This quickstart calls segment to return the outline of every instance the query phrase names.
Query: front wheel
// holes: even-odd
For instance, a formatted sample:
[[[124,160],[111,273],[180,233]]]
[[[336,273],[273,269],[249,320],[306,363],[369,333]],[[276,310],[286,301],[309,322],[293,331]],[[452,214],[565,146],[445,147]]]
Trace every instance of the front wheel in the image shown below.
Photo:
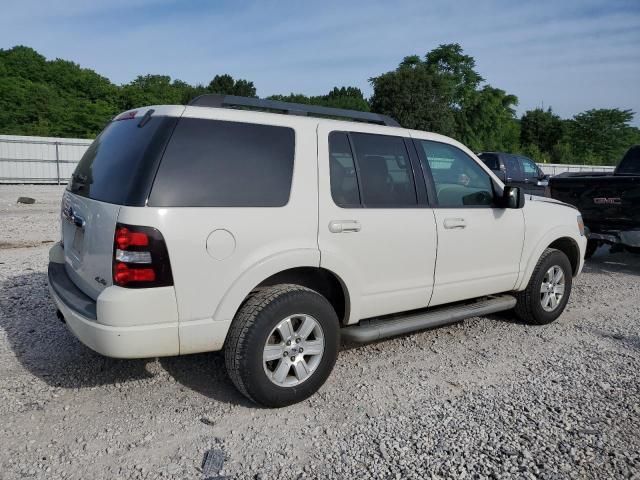
[[[560,316],[567,304],[572,286],[572,270],[570,262],[566,254],[556,249],[547,248],[542,254],[533,272],[529,282],[525,290],[516,294],[517,302],[515,311],[519,318],[527,323],[540,325],[550,323]]]
[[[339,324],[335,311],[326,298],[314,291],[298,285],[282,284],[258,290],[251,295],[240,309],[233,322],[225,346],[225,361],[228,373],[238,390],[254,402],[270,407],[281,407],[302,401],[317,391],[327,379],[336,361],[339,343]]]

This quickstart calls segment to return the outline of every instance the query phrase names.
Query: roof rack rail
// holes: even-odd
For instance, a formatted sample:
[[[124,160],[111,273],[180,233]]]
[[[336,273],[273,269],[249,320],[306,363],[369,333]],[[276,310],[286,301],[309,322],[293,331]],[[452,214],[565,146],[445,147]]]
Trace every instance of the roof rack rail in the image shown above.
[[[281,101],[263,99],[230,95],[210,94],[205,94],[197,97],[190,101],[188,105],[192,106],[226,108],[235,107],[243,107],[275,111],[279,113],[294,115],[342,118],[388,126],[400,127],[400,124],[394,119],[386,115],[359,111],[312,105],[285,102]]]

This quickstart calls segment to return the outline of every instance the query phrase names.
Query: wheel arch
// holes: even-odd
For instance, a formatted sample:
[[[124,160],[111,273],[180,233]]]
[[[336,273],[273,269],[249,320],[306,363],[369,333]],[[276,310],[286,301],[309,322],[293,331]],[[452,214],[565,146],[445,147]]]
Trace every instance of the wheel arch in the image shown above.
[[[569,259],[572,269],[572,273],[574,277],[578,275],[582,269],[583,261],[581,254],[584,248],[580,246],[579,241],[574,235],[568,232],[563,228],[549,231],[536,245],[531,251],[528,257],[523,257],[524,264],[521,263],[521,274],[514,290],[523,290],[527,285],[542,253],[548,248],[553,248],[562,251]],[[584,243],[586,246],[586,239]]]
[[[341,276],[330,270],[319,266],[320,262],[318,250],[297,250],[282,253],[256,263],[241,276],[235,280],[216,308],[213,316],[213,320],[229,321],[233,319],[251,292],[260,287],[284,283],[301,285],[316,291],[327,298],[334,308],[342,324],[348,319],[351,312],[351,299],[347,285]]]
[[[556,249],[561,251],[567,255],[571,264],[573,276],[575,277],[578,273],[580,264],[580,249],[578,245],[575,240],[570,237],[561,237],[549,244],[546,248],[551,248]]]
[[[350,299],[348,290],[344,282],[338,275],[331,271],[320,267],[295,267],[273,274],[254,287],[258,288],[280,284],[293,284],[306,287],[317,292],[326,298],[333,307],[341,324],[344,324],[349,317],[350,309]]]

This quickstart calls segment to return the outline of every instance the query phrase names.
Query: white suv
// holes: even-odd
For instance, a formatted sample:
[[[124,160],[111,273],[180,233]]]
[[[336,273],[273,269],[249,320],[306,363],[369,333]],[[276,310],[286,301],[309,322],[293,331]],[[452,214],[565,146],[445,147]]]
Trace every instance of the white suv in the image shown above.
[[[229,375],[242,394],[266,406],[284,406],[309,397],[326,381],[337,358],[340,340],[365,342],[453,322],[473,316],[511,309],[525,322],[543,324],[555,320],[567,305],[573,278],[581,272],[586,244],[581,217],[573,207],[547,199],[526,196],[516,187],[506,187],[466,146],[440,135],[401,128],[393,119],[380,115],[238,97],[204,95],[187,106],[152,106],[121,113],[105,128],[82,158],[62,199],[62,241],[51,249],[48,275],[51,294],[67,326],[85,345],[106,356],[129,358],[164,356],[223,350]]]

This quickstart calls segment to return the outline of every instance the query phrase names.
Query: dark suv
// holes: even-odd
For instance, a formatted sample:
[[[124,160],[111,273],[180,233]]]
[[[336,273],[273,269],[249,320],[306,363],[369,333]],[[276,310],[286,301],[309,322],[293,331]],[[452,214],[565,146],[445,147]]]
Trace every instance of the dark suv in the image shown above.
[[[543,173],[536,163],[531,159],[522,155],[499,152],[482,152],[477,155],[505,184],[517,186],[523,189],[526,193],[541,196],[548,196],[547,189],[549,176]]]

